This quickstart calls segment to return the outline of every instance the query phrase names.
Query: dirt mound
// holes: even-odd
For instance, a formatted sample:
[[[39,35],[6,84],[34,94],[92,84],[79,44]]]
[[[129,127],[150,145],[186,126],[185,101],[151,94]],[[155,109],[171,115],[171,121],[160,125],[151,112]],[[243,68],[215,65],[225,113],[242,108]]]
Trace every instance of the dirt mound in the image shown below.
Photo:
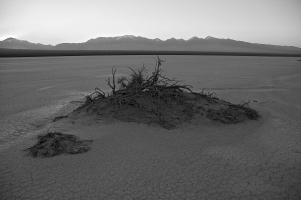
[[[112,82],[110,78],[106,81],[113,91],[107,95],[97,87],[94,93],[86,97],[86,101],[75,111],[87,110],[89,112],[95,113],[101,118],[108,119],[112,118],[123,121],[131,121],[147,123],[156,123],[167,129],[171,129],[176,128],[176,125],[190,120],[194,118],[198,118],[205,117],[223,123],[230,124],[242,122],[248,119],[255,120],[259,118],[259,114],[254,110],[249,107],[248,103],[240,104],[232,104],[214,97],[212,93],[206,93],[203,91],[200,93],[193,92],[191,89],[192,87],[174,79],[170,79],[166,77],[164,72],[160,67],[164,61],[157,57],[155,71],[148,75],[145,68],[134,70],[131,67],[132,73],[129,78],[123,76],[116,81],[120,88],[116,90],[116,85],[115,76],[116,70],[112,69]]]
[[[64,134],[59,132],[51,132],[44,135],[37,136],[39,140],[37,144],[32,147],[25,149],[25,151],[29,151],[28,155],[35,157],[51,157],[62,154],[77,154],[86,152],[90,150],[89,144],[90,145],[91,144],[93,140],[79,140],[76,136],[68,134]]]

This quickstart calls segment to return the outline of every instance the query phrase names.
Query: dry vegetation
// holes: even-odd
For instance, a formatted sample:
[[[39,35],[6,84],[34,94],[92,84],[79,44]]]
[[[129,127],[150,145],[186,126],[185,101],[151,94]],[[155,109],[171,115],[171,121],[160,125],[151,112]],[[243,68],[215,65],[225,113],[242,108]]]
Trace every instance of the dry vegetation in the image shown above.
[[[97,87],[93,94],[86,96],[84,103],[73,113],[85,111],[95,114],[101,119],[115,119],[128,122],[132,121],[150,124],[155,123],[160,125],[166,129],[174,129],[178,124],[192,120],[196,120],[201,122],[205,119],[216,121],[220,123],[231,124],[242,122],[248,119],[255,120],[259,118],[258,113],[249,107],[249,102],[245,102],[240,104],[232,104],[214,97],[215,93],[203,92],[198,93],[191,91],[192,87],[181,82],[175,79],[170,79],[166,77],[164,72],[160,67],[164,61],[157,57],[155,70],[149,76],[144,66],[136,70],[129,68],[132,72],[129,78],[125,77],[121,77],[116,80],[116,69],[112,69],[112,79],[108,78],[107,83],[111,90],[107,95]],[[51,132],[44,135],[38,136],[38,143],[32,147],[25,149],[31,157],[50,157],[62,154],[76,154],[85,152],[90,150],[89,145],[93,142],[90,140],[80,140],[76,137],[72,135],[55,132]],[[54,118],[53,122],[60,120],[69,116],[62,116]]]
[[[165,76],[165,72],[160,67],[164,61],[157,56],[155,69],[150,76],[144,66],[135,70],[130,67],[131,73],[129,78],[124,76],[116,79],[116,69],[112,69],[112,77],[107,79],[107,85],[111,88],[111,92],[107,94],[98,88],[95,89],[95,92],[87,96],[85,101],[76,111],[85,109],[89,112],[96,113],[100,118],[113,119],[124,121],[132,121],[146,123],[156,123],[167,129],[175,129],[177,124],[194,119],[208,118],[222,123],[231,124],[245,121],[247,119],[255,120],[259,118],[259,114],[254,110],[249,107],[249,101],[242,104],[232,104],[214,97],[214,93],[205,93],[204,90],[199,93],[192,91],[192,87],[181,82],[175,79],[170,79]]]
[[[28,151],[28,155],[32,156],[33,157],[51,157],[62,154],[77,154],[86,152],[92,149],[88,146],[92,143],[93,140],[79,140],[76,136],[68,134],[64,134],[59,132],[50,132],[45,135],[40,135],[38,136],[38,140],[39,140],[37,144],[31,147],[24,150],[24,151]]]

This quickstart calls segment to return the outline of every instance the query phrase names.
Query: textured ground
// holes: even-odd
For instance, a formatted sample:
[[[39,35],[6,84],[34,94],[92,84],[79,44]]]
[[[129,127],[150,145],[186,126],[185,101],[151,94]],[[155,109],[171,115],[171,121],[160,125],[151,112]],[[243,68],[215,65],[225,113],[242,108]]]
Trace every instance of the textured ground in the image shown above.
[[[180,129],[170,131],[157,127],[131,123],[124,123],[108,124],[101,122],[96,122],[83,116],[79,119],[63,119],[55,123],[52,128],[66,133],[72,133],[82,138],[95,139],[91,151],[77,155],[65,155],[44,159],[27,157],[19,150],[35,143],[37,139],[31,139],[21,144],[1,152],[0,177],[0,199],[301,199],[301,151],[300,122],[285,115],[279,116],[274,111],[266,109],[261,111],[262,119],[258,121],[252,121],[242,124],[217,126],[208,124],[203,126],[188,125]]]
[[[245,99],[252,99],[257,100],[250,105],[261,113],[262,118],[258,121],[249,121],[242,124],[228,125],[220,125],[206,124],[199,126],[191,124],[178,129],[169,131],[162,128],[132,123],[122,123],[108,124],[95,121],[85,117],[74,119],[62,119],[49,126],[49,131],[60,131],[67,134],[74,134],[83,139],[93,139],[92,150],[86,153],[75,155],[63,155],[46,159],[27,157],[21,150],[29,147],[37,142],[36,138],[32,138],[0,151],[0,199],[31,199],[153,199],[301,199],[301,92],[301,85],[300,64],[293,63],[289,59],[273,59],[269,65],[261,61],[268,58],[254,58],[247,62],[243,58],[230,64],[225,57],[215,60],[215,65],[220,67],[216,71],[229,78],[225,79],[218,78],[217,74],[210,76],[213,59],[203,57],[201,61],[196,62],[196,69],[201,62],[203,66],[209,65],[208,71],[199,70],[185,70],[191,72],[193,80],[200,81],[202,87],[208,83],[216,85],[216,92],[219,98],[235,103]],[[15,104],[25,107],[21,98]],[[234,71],[240,79],[231,78]],[[235,70],[227,68],[224,63],[230,66],[234,66]],[[251,79],[247,77],[256,77],[259,79]],[[180,58],[177,62],[181,65]],[[252,69],[248,75],[248,69]]]

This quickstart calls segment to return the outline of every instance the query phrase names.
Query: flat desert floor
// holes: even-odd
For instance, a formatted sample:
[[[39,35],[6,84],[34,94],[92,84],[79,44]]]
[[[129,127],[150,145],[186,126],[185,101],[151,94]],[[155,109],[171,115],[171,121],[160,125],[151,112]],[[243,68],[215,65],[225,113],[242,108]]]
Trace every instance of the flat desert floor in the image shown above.
[[[21,114],[31,113],[32,118],[38,117],[47,119],[54,114],[59,114],[58,108],[64,108],[62,101],[70,100],[70,90],[75,93],[91,91],[100,84],[106,90],[105,79],[110,73],[111,67],[115,65],[121,75],[128,72],[126,67],[141,66],[142,61],[150,70],[155,66],[151,56],[127,56],[111,57],[99,57],[3,59],[0,60],[1,89],[1,120],[7,124],[1,125],[3,145],[0,155],[0,199],[297,199],[301,198],[301,67],[300,58],[290,58],[199,56],[161,56],[167,60],[162,68],[167,71],[167,77],[177,77],[198,90],[205,88],[211,92],[216,92],[219,98],[235,103],[248,99],[256,100],[249,105],[260,112],[261,118],[256,121],[247,121],[241,124],[229,125],[212,123],[206,124],[185,123],[180,128],[173,130],[166,130],[158,126],[121,122],[109,123],[84,114],[62,119],[53,123],[41,124],[33,134],[29,134],[21,140],[6,145],[8,140],[13,141],[6,133],[13,124],[14,119],[18,119],[22,122]],[[76,135],[83,139],[93,139],[91,152],[75,155],[64,155],[48,158],[34,158],[26,156],[22,150],[37,143],[36,134],[57,131]],[[50,114],[43,116],[45,105]],[[14,128],[14,140],[17,140],[17,132]],[[52,76],[47,79],[45,73]],[[10,102],[6,98],[15,99]],[[2,94],[7,95],[5,99]],[[45,104],[44,98],[48,100]]]

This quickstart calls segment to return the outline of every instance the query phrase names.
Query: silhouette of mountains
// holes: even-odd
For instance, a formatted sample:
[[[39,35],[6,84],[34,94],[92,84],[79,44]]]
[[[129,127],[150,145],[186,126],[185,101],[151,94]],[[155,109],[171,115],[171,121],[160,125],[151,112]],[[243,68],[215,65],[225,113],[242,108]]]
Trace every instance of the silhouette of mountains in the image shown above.
[[[8,38],[0,42],[0,48],[17,49],[64,50],[129,50],[162,51],[194,51],[227,52],[244,52],[267,53],[287,53],[294,54],[294,53],[301,54],[301,48],[290,46],[282,46],[263,44],[251,43],[229,39],[222,39],[209,36],[203,39],[204,38],[193,37],[187,40],[171,38],[164,41],[158,38],[154,39],[149,39],[144,37],[129,35],[124,36],[110,37],[100,37],[81,43],[61,43],[54,46],[50,45],[37,44],[26,41],[13,38]]]
[[[17,49],[51,49],[54,47],[51,45],[45,45],[38,43],[31,43],[25,40],[20,40],[13,38],[10,37],[2,41],[0,41],[0,48]]]

